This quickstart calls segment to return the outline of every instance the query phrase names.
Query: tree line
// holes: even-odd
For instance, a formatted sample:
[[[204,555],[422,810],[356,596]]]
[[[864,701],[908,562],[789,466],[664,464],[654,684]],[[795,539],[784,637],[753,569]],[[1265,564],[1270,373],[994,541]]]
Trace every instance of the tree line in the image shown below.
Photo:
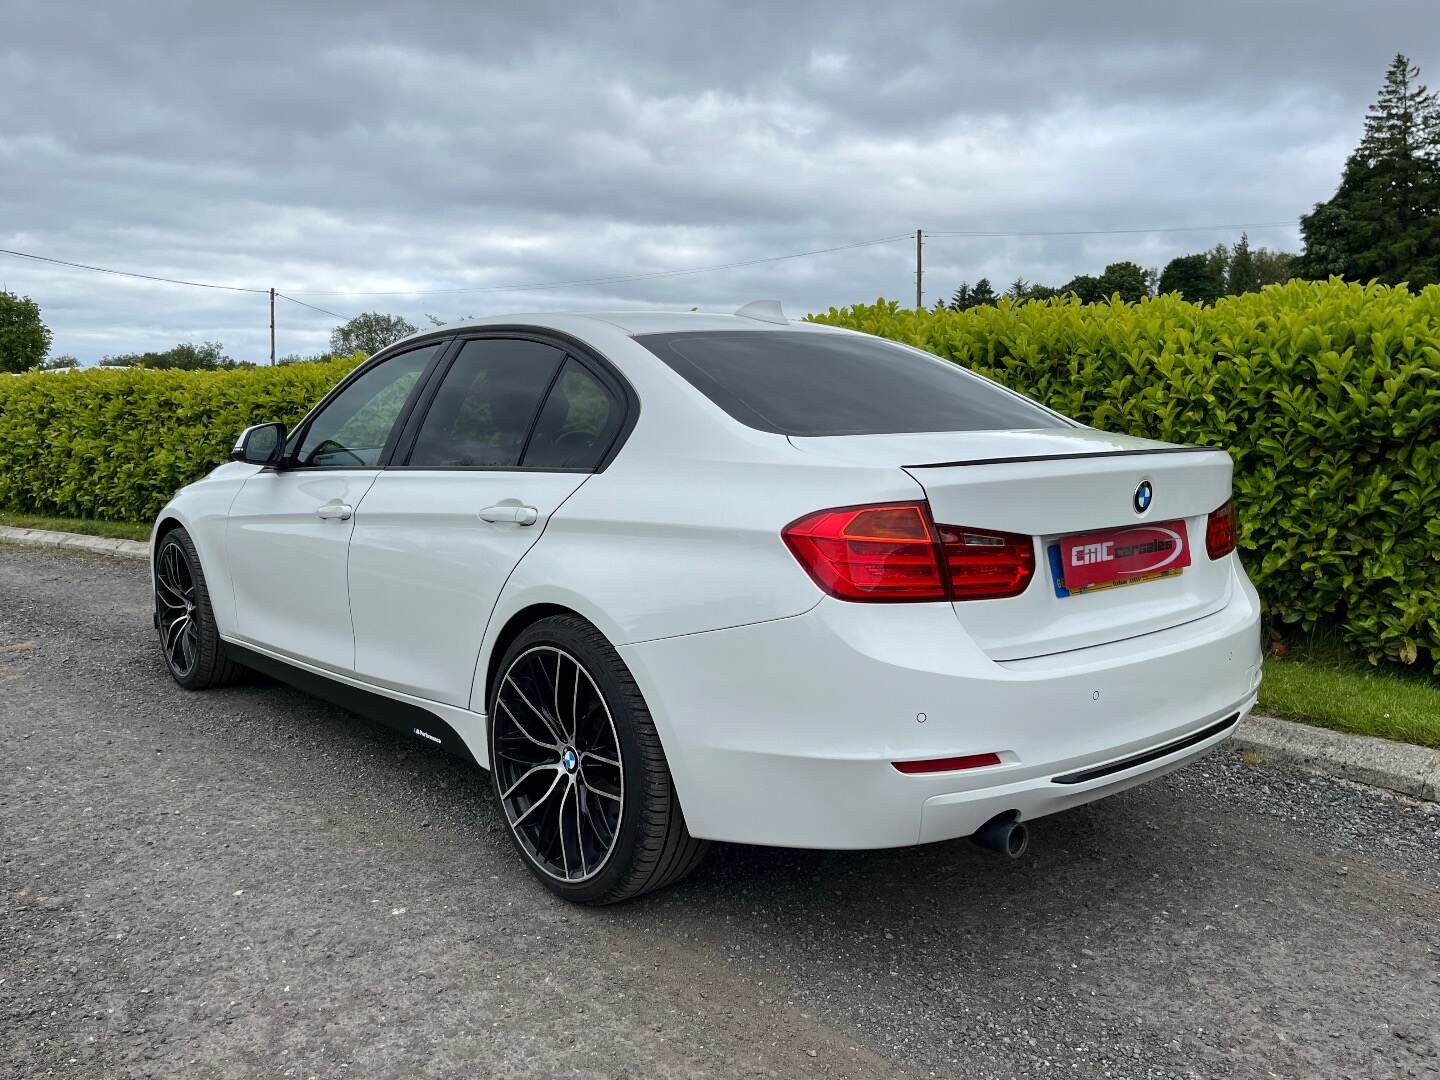
[[[973,285],[963,281],[948,300],[942,298],[935,306],[935,310],[961,310],[998,303],[1002,296],[1015,301],[1047,299],[1071,294],[1083,303],[1104,302],[1115,296],[1129,303],[1160,293],[1176,293],[1196,303],[1211,303],[1223,296],[1253,292],[1268,284],[1281,284],[1295,276],[1296,254],[1251,247],[1248,236],[1244,234],[1231,248],[1220,243],[1208,251],[1176,257],[1160,270],[1125,261],[1108,264],[1100,275],[1078,275],[1062,286],[1053,287],[1016,278],[998,295],[988,278],[981,278]]]
[[[0,373],[33,370],[53,371],[81,367],[79,360],[67,354],[46,359],[52,334],[41,319],[39,306],[31,299],[0,290]],[[370,355],[418,329],[402,317],[371,312],[358,315],[331,331],[329,351],[309,355],[291,354],[277,359],[278,364],[321,362],[358,353]],[[235,359],[226,354],[221,341],[181,342],[167,349],[108,355],[98,360],[98,367],[186,370],[221,370],[256,367],[256,363]],[[444,324],[431,317],[436,326]]]

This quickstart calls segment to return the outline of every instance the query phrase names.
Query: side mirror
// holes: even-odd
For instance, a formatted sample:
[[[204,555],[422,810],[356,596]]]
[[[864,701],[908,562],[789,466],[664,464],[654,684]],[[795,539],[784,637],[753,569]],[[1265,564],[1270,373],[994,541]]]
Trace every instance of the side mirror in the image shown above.
[[[231,452],[232,460],[260,466],[272,466],[278,464],[283,456],[287,431],[285,425],[280,423],[267,423],[246,428],[240,435]]]

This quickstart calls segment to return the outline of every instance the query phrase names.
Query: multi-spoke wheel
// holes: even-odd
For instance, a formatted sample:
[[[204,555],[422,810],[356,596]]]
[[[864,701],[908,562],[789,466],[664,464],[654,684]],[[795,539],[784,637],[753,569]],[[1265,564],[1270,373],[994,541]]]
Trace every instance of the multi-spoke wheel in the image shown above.
[[[233,681],[239,673],[239,667],[227,658],[216,627],[205,581],[192,540],[184,530],[177,528],[165,534],[156,550],[153,570],[155,622],[168,668],[177,683],[188,689],[201,689]]]
[[[620,745],[612,717],[593,679],[574,656],[553,645],[536,645],[514,659],[506,671],[497,692],[493,766],[500,799],[517,840],[538,869],[565,882],[584,881],[600,871],[616,845],[624,800],[624,783]]]
[[[556,616],[534,623],[511,644],[497,669],[490,710],[490,758],[496,791],[512,837],[528,865],[555,893],[577,902],[601,904],[622,900],[676,881],[698,864],[706,845],[688,835],[651,716],[624,662],[593,626],[575,616]]]
[[[168,665],[178,680],[192,674],[199,657],[199,631],[195,616],[195,581],[181,547],[178,543],[165,543],[158,555],[155,570],[155,592],[157,624]]]

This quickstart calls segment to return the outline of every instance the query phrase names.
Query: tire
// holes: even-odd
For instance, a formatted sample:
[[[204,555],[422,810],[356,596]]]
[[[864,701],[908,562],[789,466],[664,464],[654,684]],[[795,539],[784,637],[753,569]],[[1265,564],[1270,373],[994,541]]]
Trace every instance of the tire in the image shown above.
[[[525,629],[503,654],[489,702],[490,760],[495,793],[512,839],[526,866],[555,894],[576,904],[613,904],[680,881],[700,863],[709,845],[689,835],[655,725],[634,679],[614,648],[596,628],[577,616],[551,616]]]
[[[177,684],[188,690],[198,690],[225,685],[238,680],[245,670],[228,658],[217,628],[205,579],[193,541],[183,528],[175,528],[164,535],[157,546],[152,574],[156,626],[167,667]]]

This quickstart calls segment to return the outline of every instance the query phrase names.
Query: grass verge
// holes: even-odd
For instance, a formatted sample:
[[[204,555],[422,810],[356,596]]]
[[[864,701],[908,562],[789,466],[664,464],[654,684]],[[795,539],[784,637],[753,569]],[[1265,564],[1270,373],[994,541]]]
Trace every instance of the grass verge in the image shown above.
[[[1376,736],[1440,749],[1440,680],[1423,672],[1395,672],[1379,669],[1332,646],[1319,645],[1287,651],[1286,655],[1267,657],[1258,708],[1260,713],[1351,733]]]
[[[145,541],[149,539],[151,525],[143,523],[100,521],[79,518],[51,517],[13,511],[0,511],[0,525],[14,527],[75,533],[102,537]]]

